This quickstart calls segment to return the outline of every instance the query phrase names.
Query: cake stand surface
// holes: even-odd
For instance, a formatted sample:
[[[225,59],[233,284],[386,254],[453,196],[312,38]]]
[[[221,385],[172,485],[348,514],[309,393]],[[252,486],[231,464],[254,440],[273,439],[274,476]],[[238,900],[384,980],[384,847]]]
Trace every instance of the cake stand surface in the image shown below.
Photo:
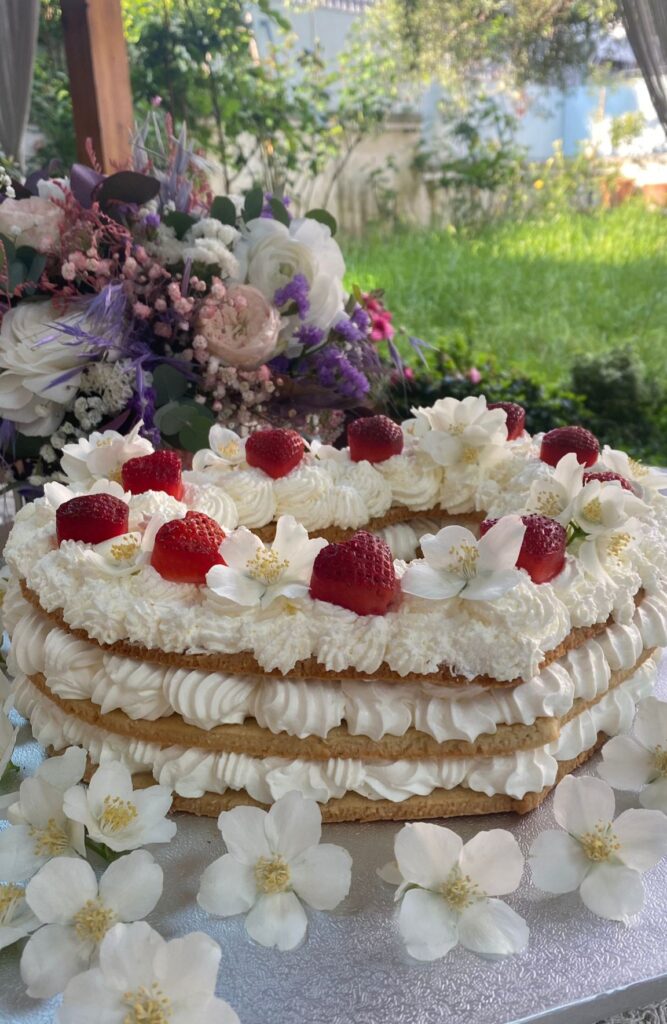
[[[601,921],[585,909],[576,895],[549,896],[529,887],[527,869],[521,888],[507,900],[527,920],[532,934],[527,952],[504,961],[485,961],[458,947],[443,960],[424,965],[406,955],[397,932],[393,890],[378,878],[375,870],[393,858],[392,845],[399,823],[324,825],[323,840],[346,846],[355,860],[350,897],[332,914],[309,912],[309,931],[304,945],[289,954],[262,948],[247,938],[241,918],[220,920],[207,916],[194,902],[203,868],[223,852],[215,821],[178,815],[178,833],[170,845],[150,848],[165,871],[164,895],[148,921],[168,939],[195,930],[206,931],[220,943],[223,952],[218,991],[236,1010],[243,1024],[504,1024],[527,1021],[558,1024],[592,1024],[622,1011],[667,999],[667,859],[644,876],[647,900],[639,922],[630,927]],[[17,949],[0,951],[0,1023],[8,1024],[51,1024],[58,1001],[40,1002],[27,998],[20,980]],[[525,854],[538,831],[553,826],[551,799],[523,819],[508,815],[447,821],[465,840],[481,829],[503,827],[512,830]],[[33,771],[43,755],[24,725],[15,756],[24,775]],[[659,673],[658,694],[667,699],[667,656]],[[632,795],[617,794],[618,810],[637,803]],[[595,760],[579,772],[591,773]]]

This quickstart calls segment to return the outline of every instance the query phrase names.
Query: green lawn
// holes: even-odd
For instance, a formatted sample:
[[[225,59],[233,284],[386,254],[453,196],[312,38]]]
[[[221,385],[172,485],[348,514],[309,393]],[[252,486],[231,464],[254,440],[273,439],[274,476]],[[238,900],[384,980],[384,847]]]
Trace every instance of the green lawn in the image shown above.
[[[349,283],[357,282],[362,288],[384,287],[388,307],[394,311],[395,323],[406,326],[410,332],[446,349],[449,341],[463,335],[471,339],[473,351],[492,351],[502,363],[562,376],[577,353],[601,351],[632,342],[651,372],[664,379],[667,350],[667,216],[637,203],[593,215],[564,214],[550,221],[495,225],[471,237],[443,231],[398,230],[391,235],[369,232],[364,239],[344,241]]]

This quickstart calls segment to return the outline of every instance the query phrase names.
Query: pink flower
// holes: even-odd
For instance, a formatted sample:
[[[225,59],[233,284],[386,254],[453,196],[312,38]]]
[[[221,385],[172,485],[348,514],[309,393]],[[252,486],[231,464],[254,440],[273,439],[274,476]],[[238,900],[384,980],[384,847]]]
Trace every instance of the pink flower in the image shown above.
[[[384,340],[389,340],[394,336],[395,330],[392,324],[393,314],[384,308],[381,300],[371,294],[364,294],[362,298],[363,303],[370,317],[371,323],[371,327],[370,340],[377,342]]]
[[[261,292],[250,286],[240,285],[228,289],[223,299],[214,305],[209,302],[205,314],[201,316],[197,329],[206,339],[209,352],[228,365],[244,370],[254,369],[269,360],[275,351],[280,327],[280,317],[276,309],[269,304]]]
[[[64,224],[65,215],[64,210],[49,199],[36,196],[19,200],[8,198],[0,205],[0,234],[12,239],[16,246],[30,246],[42,253],[57,253],[60,246],[60,231]]]
[[[471,367],[468,372],[467,376],[472,384],[478,384],[482,379],[482,375],[480,371],[475,367]]]
[[[151,314],[151,310],[149,306],[143,303],[139,302],[135,302],[133,306],[133,312],[135,316],[139,319],[148,319]]]
[[[61,274],[64,280],[69,281],[73,281],[76,277],[77,269],[74,263],[70,261],[68,261],[62,264],[61,270]]]

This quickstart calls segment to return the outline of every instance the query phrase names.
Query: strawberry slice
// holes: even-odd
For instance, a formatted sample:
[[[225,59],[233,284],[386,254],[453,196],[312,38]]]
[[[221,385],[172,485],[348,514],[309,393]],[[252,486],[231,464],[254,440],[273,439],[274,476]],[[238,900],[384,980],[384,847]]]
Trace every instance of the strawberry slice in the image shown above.
[[[521,517],[526,530],[516,565],[527,571],[534,583],[546,583],[559,574],[564,567],[567,538],[566,529],[555,520],[538,514],[529,514]],[[499,520],[489,519],[481,523],[480,532],[482,536]]]
[[[168,580],[181,583],[204,584],[208,570],[216,564],[225,564],[219,552],[219,547],[226,535],[218,523],[206,514],[196,511],[188,511],[183,519],[169,521],[162,526],[156,534],[151,560],[151,564],[162,577]]]
[[[556,428],[546,433],[543,438],[540,451],[540,459],[551,466],[556,466],[560,460],[568,453],[574,453],[579,463],[589,467],[595,464],[599,456],[600,447],[597,438],[588,429],[578,426],[569,426]]]
[[[67,540],[81,541],[87,543],[96,544],[128,532],[128,504],[111,494],[97,493],[77,496],[61,504],[56,511],[56,531],[58,543]]]
[[[362,615],[383,615],[398,598],[400,591],[400,584],[395,573],[391,551],[387,544],[378,537],[365,531],[359,531],[348,540],[341,543],[333,543],[322,549],[315,559],[310,586],[310,597],[343,607]]]
[[[403,451],[403,433],[400,426],[384,415],[377,415],[368,417],[362,417],[350,423],[347,430],[347,438],[351,460],[356,462],[365,461],[372,463],[380,463]]]
[[[596,480],[603,482],[610,482],[615,481],[619,482],[622,488],[635,494],[635,490],[631,482],[621,475],[612,471],[596,471],[592,472],[588,471],[583,473],[583,483],[584,485],[591,481]]]
[[[525,428],[525,423],[526,413],[524,407],[517,403],[501,401],[503,402],[489,403],[487,407],[489,410],[498,409],[503,409],[506,413],[506,422],[508,434],[507,441],[514,440],[521,436]]]
[[[256,432],[247,439],[245,452],[248,465],[261,469],[274,479],[282,478],[292,471],[302,460],[305,449],[304,441],[296,431],[288,429],[269,429]]]
[[[180,501],[183,495],[182,470],[182,463],[180,455],[176,452],[171,450],[160,450],[148,455],[134,458],[124,463],[121,470],[123,487],[135,495],[149,491],[164,491]]]

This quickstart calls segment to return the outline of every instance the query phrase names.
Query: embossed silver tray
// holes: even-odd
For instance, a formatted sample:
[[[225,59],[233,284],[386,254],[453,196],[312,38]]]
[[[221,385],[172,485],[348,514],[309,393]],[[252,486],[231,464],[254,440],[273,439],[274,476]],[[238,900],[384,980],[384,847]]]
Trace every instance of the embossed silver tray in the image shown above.
[[[308,938],[298,950],[283,954],[257,946],[247,938],[241,918],[218,920],[208,917],[194,902],[203,868],[222,852],[215,821],[178,815],[178,834],[170,846],[152,848],[165,871],[165,893],[149,920],[166,938],[201,929],[214,937],[224,950],[218,992],[235,1007],[243,1024],[505,1024],[525,1021],[591,1024],[615,1013],[667,999],[667,860],[645,876],[646,904],[639,921],[631,927],[603,922],[588,912],[574,894],[563,897],[548,896],[529,887],[527,870],[522,887],[508,900],[529,923],[532,939],[526,953],[504,961],[485,961],[459,948],[443,960],[428,964],[416,963],[405,954],[397,932],[393,890],[376,876],[376,869],[392,858],[393,838],[400,824],[325,825],[324,840],[347,846],[354,859],[352,894],[334,914],[310,913]],[[26,997],[20,980],[17,950],[0,951],[0,1021],[4,1024],[46,1024],[52,1021],[58,1000],[40,1004]],[[461,819],[448,823],[466,839],[482,828],[499,827],[512,829],[525,853],[539,830],[552,825],[551,800],[523,820],[512,815]],[[43,755],[24,725],[15,757],[25,775],[35,769]],[[660,669],[658,693],[667,698],[667,657]],[[633,795],[618,794],[618,808],[633,805]]]

